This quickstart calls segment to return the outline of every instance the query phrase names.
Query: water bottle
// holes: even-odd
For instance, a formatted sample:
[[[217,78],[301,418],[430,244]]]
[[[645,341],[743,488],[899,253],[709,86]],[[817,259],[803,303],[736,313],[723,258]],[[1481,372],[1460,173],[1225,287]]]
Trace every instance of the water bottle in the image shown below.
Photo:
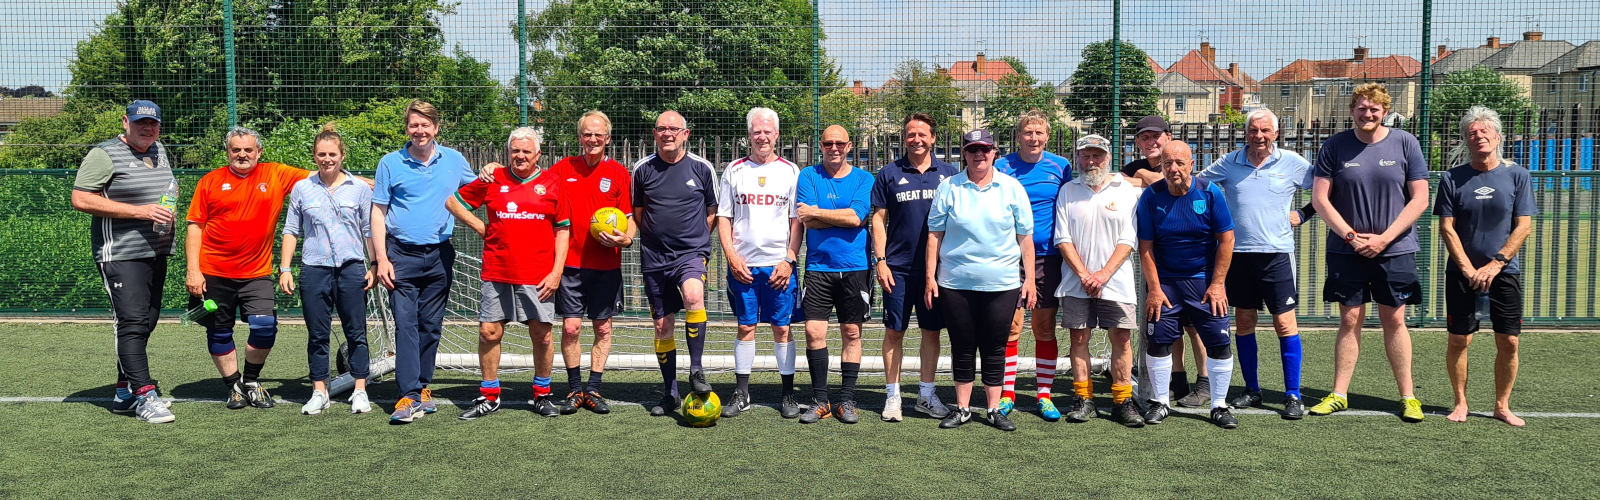
[[[162,207],[167,209],[175,215],[176,206],[179,194],[179,187],[176,180],[171,180],[163,192],[158,203]],[[173,224],[169,223],[155,222],[152,229],[159,234],[166,234],[172,232]]]
[[[1490,319],[1490,300],[1488,292],[1477,292],[1475,302],[1475,319],[1479,321],[1485,321]]]
[[[182,313],[179,318],[181,325],[189,325],[206,316],[218,310],[217,304],[212,299],[205,299],[202,304]]]

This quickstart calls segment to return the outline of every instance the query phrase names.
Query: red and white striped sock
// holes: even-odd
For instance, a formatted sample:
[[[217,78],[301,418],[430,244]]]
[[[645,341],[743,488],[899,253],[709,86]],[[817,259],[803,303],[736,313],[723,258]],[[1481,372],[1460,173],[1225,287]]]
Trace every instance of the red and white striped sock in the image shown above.
[[[1018,357],[1018,343],[1015,341],[1009,341],[1006,345],[1006,361],[1005,374],[1003,384],[1002,398],[1011,398],[1014,402],[1015,398],[1015,389],[1017,373]]]
[[[1051,396],[1058,352],[1058,345],[1056,340],[1036,341],[1036,362],[1037,366],[1036,373],[1037,397],[1043,399]]]

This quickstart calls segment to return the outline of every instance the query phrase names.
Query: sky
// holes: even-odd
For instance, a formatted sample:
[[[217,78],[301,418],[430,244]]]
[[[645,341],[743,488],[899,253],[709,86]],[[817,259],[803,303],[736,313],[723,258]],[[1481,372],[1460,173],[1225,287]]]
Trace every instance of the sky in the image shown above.
[[[1010,55],[1022,59],[1037,79],[1057,83],[1069,77],[1085,44],[1111,38],[1112,2],[1105,0],[1022,0],[958,1],[824,0],[820,7],[827,54],[840,63],[844,80],[862,80],[869,86],[882,85],[899,62],[914,58],[945,67],[983,51],[990,60]],[[1421,0],[1124,0],[1122,37],[1145,50],[1165,68],[1206,40],[1217,48],[1217,64],[1237,63],[1259,81],[1295,59],[1349,58],[1355,45],[1371,47],[1371,58],[1399,54],[1417,57],[1421,54]],[[103,0],[29,0],[0,8],[0,86],[15,87],[37,84],[56,91],[71,79],[68,67],[76,43],[90,36],[116,3]],[[1447,44],[1454,48],[1479,46],[1491,35],[1512,42],[1531,29],[1543,30],[1547,40],[1564,39],[1576,44],[1600,38],[1600,9],[1591,1],[1532,0],[1519,2],[1435,0],[1433,45]],[[512,0],[462,0],[455,14],[442,18],[446,40],[491,63],[493,75],[508,82],[516,72],[516,49],[510,27],[516,18]],[[529,11],[540,10],[547,0],[528,0]]]

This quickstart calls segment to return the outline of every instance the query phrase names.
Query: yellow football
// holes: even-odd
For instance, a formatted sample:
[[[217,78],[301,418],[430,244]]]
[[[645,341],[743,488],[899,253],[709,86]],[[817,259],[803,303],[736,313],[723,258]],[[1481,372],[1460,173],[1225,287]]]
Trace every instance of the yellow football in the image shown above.
[[[605,207],[595,211],[591,219],[591,223],[589,231],[591,237],[598,241],[601,233],[615,230],[621,233],[626,233],[628,226],[627,216],[619,209],[612,207]]]

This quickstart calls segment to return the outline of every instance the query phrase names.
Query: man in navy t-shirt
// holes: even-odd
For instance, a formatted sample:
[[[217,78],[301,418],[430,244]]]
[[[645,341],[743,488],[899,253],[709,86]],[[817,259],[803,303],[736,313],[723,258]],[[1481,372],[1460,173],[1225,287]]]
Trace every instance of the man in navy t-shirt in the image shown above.
[[[1518,349],[1523,301],[1518,252],[1531,230],[1532,216],[1537,213],[1529,170],[1501,159],[1501,123],[1497,112],[1476,105],[1462,118],[1462,146],[1471,158],[1469,163],[1450,169],[1441,179],[1433,214],[1440,216],[1440,234],[1451,258],[1445,272],[1445,292],[1449,337],[1446,360],[1456,402],[1448,420],[1464,422],[1469,412],[1466,397],[1467,373],[1467,349],[1480,325],[1482,313],[1486,312],[1491,322],[1497,348],[1494,373],[1496,394],[1493,416],[1515,427],[1526,423],[1509,410],[1509,399],[1518,369]],[[1477,300],[1487,300],[1488,311],[1478,311]]]
[[[886,374],[886,391],[891,399],[899,397],[899,380],[904,332],[909,326],[909,316],[915,310],[922,335],[919,352],[921,356],[919,394],[916,410],[937,418],[945,418],[949,411],[938,399],[934,391],[934,376],[940,350],[939,331],[944,328],[939,312],[928,310],[919,298],[924,295],[926,249],[928,237],[927,218],[940,182],[959,173],[957,167],[933,157],[937,123],[929,115],[913,112],[903,121],[905,156],[881,168],[876,176],[871,195],[872,217],[872,241],[877,280],[884,290],[883,308],[885,333],[882,350]]]
[[[713,391],[705,380],[701,364],[705,338],[706,316],[704,298],[707,260],[711,252],[711,233],[716,213],[716,173],[708,161],[685,150],[690,132],[685,118],[675,111],[665,111],[658,117],[654,131],[656,152],[635,164],[633,172],[633,201],[641,242],[641,268],[654,322],[655,348],[664,382],[664,395],[659,404],[649,410],[653,416],[663,416],[677,409],[679,404],[676,376],[677,349],[673,336],[675,313],[686,309],[686,334],[690,357],[690,382],[694,393],[704,396]]]
[[[1234,238],[1232,217],[1223,194],[1215,184],[1193,177],[1193,154],[1186,142],[1172,141],[1162,147],[1163,179],[1146,188],[1139,201],[1136,213],[1140,260],[1147,289],[1146,314],[1152,323],[1147,337],[1145,361],[1150,377],[1152,399],[1144,418],[1147,425],[1158,425],[1169,415],[1169,384],[1172,373],[1172,345],[1183,338],[1180,316],[1194,327],[1206,348],[1212,422],[1227,429],[1239,425],[1224,402],[1231,380],[1233,364],[1228,333],[1227,300],[1224,283],[1231,263]]]
[[[1406,304],[1421,304],[1421,289],[1414,257],[1419,248],[1414,226],[1428,206],[1428,167],[1415,135],[1381,125],[1381,120],[1389,112],[1391,100],[1383,84],[1364,84],[1354,89],[1349,108],[1356,128],[1330,137],[1323,145],[1314,164],[1313,205],[1329,226],[1326,257],[1328,270],[1323,300],[1340,304],[1341,324],[1336,342],[1335,361],[1336,374],[1332,394],[1307,411],[1313,415],[1325,415],[1348,408],[1347,390],[1359,353],[1359,338],[1367,302],[1377,302],[1388,356],[1402,399],[1402,419],[1411,422],[1423,420],[1420,402],[1415,398],[1411,372],[1411,341],[1404,322]]]

